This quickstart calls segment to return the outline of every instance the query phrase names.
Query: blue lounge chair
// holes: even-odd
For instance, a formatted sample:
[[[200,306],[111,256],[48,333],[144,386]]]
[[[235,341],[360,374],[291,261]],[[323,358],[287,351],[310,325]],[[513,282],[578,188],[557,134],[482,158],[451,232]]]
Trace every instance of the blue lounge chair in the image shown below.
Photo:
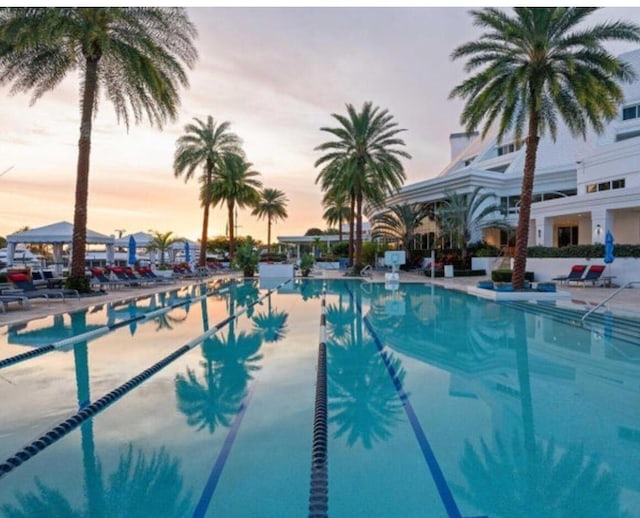
[[[11,302],[18,302],[22,306],[27,309],[31,308],[28,301],[28,298],[23,295],[19,294],[2,294],[0,297],[0,308],[4,312],[6,312],[6,305]]]
[[[20,273],[8,275],[9,281],[18,289],[22,291],[15,294],[23,296],[29,299],[38,298],[43,298],[47,299],[52,298],[59,298],[63,299],[67,296],[74,296],[79,299],[79,292],[74,289],[38,289],[28,277],[26,274]]]
[[[583,286],[586,286],[586,282],[591,282],[593,287],[600,278],[605,270],[605,265],[591,265],[585,275],[579,282],[582,282]]]
[[[581,280],[583,275],[587,268],[587,265],[573,265],[570,272],[569,275],[552,278],[553,281],[557,281],[562,284],[565,283],[569,284],[571,282],[576,282]]]

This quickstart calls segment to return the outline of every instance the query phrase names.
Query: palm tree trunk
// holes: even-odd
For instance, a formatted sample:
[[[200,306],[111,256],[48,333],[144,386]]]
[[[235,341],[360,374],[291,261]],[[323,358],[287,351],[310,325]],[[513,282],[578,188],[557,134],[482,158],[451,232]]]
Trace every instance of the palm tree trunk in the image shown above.
[[[204,201],[203,220],[201,240],[201,245],[199,257],[199,267],[206,267],[206,246],[208,238],[208,223],[209,219],[210,197],[210,190],[212,178],[212,172],[210,164],[207,162],[206,194],[207,197]]]
[[[235,249],[234,220],[233,214],[234,204],[233,200],[229,200],[228,205],[228,213],[229,235],[229,254],[230,262],[233,258]]]
[[[271,233],[271,217],[269,214],[268,219],[268,237],[267,254],[270,255],[270,251]]]
[[[342,215],[341,216],[340,214],[338,224],[339,222],[339,242],[342,242],[343,233],[342,230],[342,224],[343,220]],[[341,209],[342,211],[342,208]]]
[[[348,260],[349,266],[353,266],[354,262],[354,237],[355,215],[355,196],[352,192],[351,197],[350,211],[349,230],[349,237]]]
[[[519,289],[523,286],[526,267],[532,195],[536,163],[537,151],[539,142],[538,129],[539,124],[538,113],[532,108],[529,117],[529,132],[527,137],[525,159],[521,192],[520,207],[516,235],[516,240],[514,256],[514,265],[512,277],[512,284],[515,289]]]
[[[359,267],[362,263],[362,206],[363,196],[361,191],[357,193],[356,204],[356,215],[355,248],[355,264]]]
[[[72,259],[69,286],[84,291],[89,291],[89,286],[85,274],[85,265],[87,222],[88,190],[92,124],[97,84],[97,70],[98,60],[87,58],[86,65],[81,113],[81,120],[77,166],[75,198],[74,218],[72,244]]]

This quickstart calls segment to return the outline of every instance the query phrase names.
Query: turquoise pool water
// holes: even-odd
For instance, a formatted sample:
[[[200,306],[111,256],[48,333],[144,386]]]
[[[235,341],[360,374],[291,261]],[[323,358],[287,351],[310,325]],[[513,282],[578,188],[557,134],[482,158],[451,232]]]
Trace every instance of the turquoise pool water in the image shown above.
[[[497,304],[422,284],[403,284],[396,290],[357,281],[295,280],[270,293],[257,282],[201,285],[67,315],[36,320],[23,326],[0,329],[0,466],[31,445],[34,451],[0,474],[0,516],[134,516],[308,517],[319,342],[326,342],[327,416],[327,515],[334,517],[640,517],[640,346],[637,332],[610,316],[583,328],[565,311],[535,304]],[[98,405],[93,415],[38,448],[32,444],[59,425]],[[11,359],[52,343],[62,346],[39,356]],[[324,310],[327,333],[319,331]],[[86,337],[73,345],[72,336]]]

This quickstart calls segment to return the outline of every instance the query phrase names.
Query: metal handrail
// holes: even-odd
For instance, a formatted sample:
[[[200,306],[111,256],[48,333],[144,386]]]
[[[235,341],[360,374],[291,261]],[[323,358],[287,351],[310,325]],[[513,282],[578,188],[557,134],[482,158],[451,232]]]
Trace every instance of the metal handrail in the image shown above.
[[[640,284],[640,281],[630,281],[625,284],[598,304],[592,308],[586,313],[581,318],[581,322],[584,323],[585,319],[590,315],[609,301],[613,298],[619,293],[632,285],[636,284]]]

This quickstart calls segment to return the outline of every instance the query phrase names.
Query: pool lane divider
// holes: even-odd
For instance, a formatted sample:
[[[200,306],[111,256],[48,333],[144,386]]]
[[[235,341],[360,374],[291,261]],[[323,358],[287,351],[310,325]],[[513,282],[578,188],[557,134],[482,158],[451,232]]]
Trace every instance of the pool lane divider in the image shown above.
[[[210,329],[187,343],[136,376],[57,425],[1,463],[0,464],[0,480],[10,472],[72,431],[90,418],[102,411],[153,375],[202,342],[213,335],[230,322],[243,314],[250,308],[259,303],[273,292],[289,281],[288,279],[234,314],[227,317]]]
[[[321,303],[320,336],[318,352],[316,386],[312,440],[312,453],[308,518],[328,518],[328,414],[327,391],[326,316],[326,280],[323,286]]]
[[[405,410],[409,421],[424,457],[442,502],[449,518],[463,518],[459,509],[434,453],[423,429],[398,376],[388,356],[384,350],[384,346],[367,317],[363,315],[363,321],[368,331],[372,337]],[[362,308],[359,302],[356,301],[357,312],[362,316]]]
[[[130,318],[83,333],[47,345],[33,350],[0,360],[0,369],[7,367],[31,358],[37,357],[60,348],[67,347],[79,342],[91,340],[109,333],[121,327],[123,327],[135,322],[145,321],[156,317],[185,305],[197,302],[204,298],[222,293],[227,290],[224,287],[219,289],[210,291],[197,297],[186,299],[170,305],[162,307],[150,312],[134,316]],[[140,299],[141,297],[136,298],[136,300]]]

